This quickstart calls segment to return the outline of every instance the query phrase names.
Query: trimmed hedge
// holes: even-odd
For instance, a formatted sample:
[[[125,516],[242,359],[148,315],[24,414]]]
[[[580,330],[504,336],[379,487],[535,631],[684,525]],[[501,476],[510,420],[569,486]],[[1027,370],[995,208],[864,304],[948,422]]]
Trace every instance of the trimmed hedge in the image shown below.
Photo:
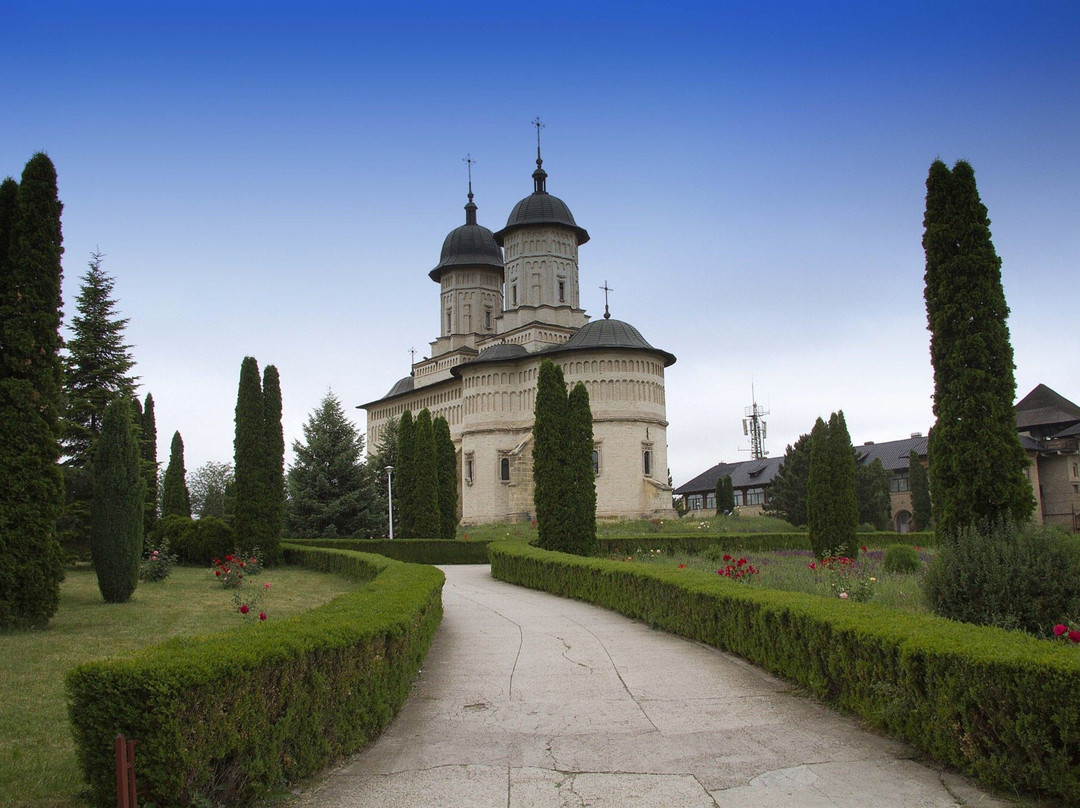
[[[136,740],[136,782],[157,805],[187,805],[198,795],[228,805],[241,804],[323,769],[335,758],[357,750],[386,726],[403,704],[440,621],[443,574],[436,569],[353,552],[283,545],[286,562],[367,582],[363,588],[293,618],[245,626],[216,635],[174,639],[131,656],[79,664],[66,674],[69,710],[78,759],[98,805],[116,805],[113,740],[118,732]]]
[[[487,541],[467,541],[436,539],[378,539],[374,540],[356,539],[289,539],[291,543],[299,546],[344,549],[377,554],[403,562],[438,565],[475,564],[488,564]]]
[[[1080,653],[1068,643],[1058,644],[1013,632],[958,623],[928,615],[902,614],[881,607],[742,585],[700,571],[628,564],[543,551],[520,542],[502,541],[489,545],[494,578],[591,602],[677,634],[737,654],[770,671],[802,685],[820,697],[854,713],[941,761],[1002,789],[1041,792],[1072,800],[1080,793],[1080,672]]]
[[[712,546],[721,546],[725,549],[746,552],[764,552],[794,549],[811,550],[809,536],[806,532],[726,534],[700,532],[685,534],[658,534],[654,536],[604,537],[598,539],[598,551],[601,555],[630,554],[639,549],[655,549],[662,548],[667,552],[681,552],[695,555]],[[880,546],[898,544],[934,546],[934,534],[930,532],[900,534],[888,532],[858,534],[859,544]]]

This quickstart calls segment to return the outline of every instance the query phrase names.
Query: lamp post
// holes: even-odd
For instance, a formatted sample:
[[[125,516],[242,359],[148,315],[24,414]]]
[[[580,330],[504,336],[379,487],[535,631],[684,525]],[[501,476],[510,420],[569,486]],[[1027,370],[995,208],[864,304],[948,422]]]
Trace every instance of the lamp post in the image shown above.
[[[389,465],[384,468],[387,474],[388,488],[388,505],[389,509],[388,514],[389,536],[390,541],[394,539],[393,511],[392,492],[392,477],[395,466]]]

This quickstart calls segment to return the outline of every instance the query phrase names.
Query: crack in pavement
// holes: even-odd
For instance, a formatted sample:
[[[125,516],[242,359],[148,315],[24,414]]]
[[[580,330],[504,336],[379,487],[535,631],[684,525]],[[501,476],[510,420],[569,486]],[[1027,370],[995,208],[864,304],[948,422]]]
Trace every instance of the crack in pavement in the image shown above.
[[[518,645],[509,679],[508,694],[508,698],[512,700],[513,692],[513,682],[523,646],[523,630],[521,625],[496,609],[486,604],[469,597],[458,590],[457,595],[463,599],[489,611],[510,623],[518,629]]]
[[[572,649],[572,647],[564,637],[556,637],[564,644],[564,651],[562,655],[563,658],[572,663],[584,668],[592,673],[593,669],[589,665],[570,658],[568,655]]]

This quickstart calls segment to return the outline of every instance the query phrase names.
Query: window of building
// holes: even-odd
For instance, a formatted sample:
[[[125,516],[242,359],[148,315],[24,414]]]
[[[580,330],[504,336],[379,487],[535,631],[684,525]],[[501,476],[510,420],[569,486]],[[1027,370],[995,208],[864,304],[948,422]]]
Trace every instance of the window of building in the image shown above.
[[[517,291],[517,286],[513,285],[511,288],[511,297],[513,306],[517,306],[518,302]]]
[[[565,302],[565,280],[561,279],[558,282],[558,301],[561,303]]]
[[[446,330],[449,334],[452,330],[452,310],[447,308],[446,313]]]
[[[490,308],[486,308],[485,311],[485,328],[489,331],[492,327],[492,312]]]
[[[594,446],[592,456],[592,460],[594,476],[600,476],[601,466],[600,450],[599,446]]]
[[[907,470],[895,472],[890,480],[890,484],[889,489],[891,493],[900,493],[909,491],[909,475]]]
[[[645,448],[642,453],[643,463],[643,470],[646,477],[652,477],[652,450],[649,448]]]
[[[737,489],[733,491],[734,497],[734,504],[737,506],[742,506],[744,503],[744,493],[742,489]]]
[[[763,505],[765,500],[764,488],[760,487],[746,489],[745,502],[746,505]]]
[[[703,498],[701,494],[692,494],[687,496],[687,510],[701,510],[703,506]]]
[[[716,510],[716,497],[715,492],[706,494],[705,503],[705,508],[709,510]]]
[[[1080,464],[1074,463],[1072,465],[1072,477],[1080,477]]]
[[[503,457],[500,461],[500,480],[503,482],[509,482],[510,478],[510,461],[509,457]]]
[[[465,454],[463,466],[464,468],[464,476],[466,485],[472,485],[473,481],[474,467],[474,456],[472,452]]]

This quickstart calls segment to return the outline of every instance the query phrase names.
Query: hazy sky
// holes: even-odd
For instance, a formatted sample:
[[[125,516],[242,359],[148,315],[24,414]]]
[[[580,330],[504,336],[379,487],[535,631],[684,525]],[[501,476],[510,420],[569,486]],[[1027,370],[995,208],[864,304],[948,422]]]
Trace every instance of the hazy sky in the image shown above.
[[[465,155],[471,152],[479,223],[499,230],[515,202],[532,192],[536,115],[544,119],[543,151],[549,191],[563,199],[593,239],[579,252],[582,304],[594,318],[603,314],[603,281],[610,282],[612,315],[634,324],[651,343],[679,357],[667,374],[669,461],[676,486],[717,462],[748,458],[740,424],[753,388],[769,410],[767,449],[774,455],[834,409],[844,409],[854,442],[895,440],[930,428],[932,381],[922,290],[925,177],[934,158],[972,162],[1003,267],[1020,396],[1041,382],[1080,402],[1080,343],[1076,322],[1080,203],[1080,5],[1074,2],[554,3],[137,3],[0,2],[0,175],[18,175],[33,152],[45,149],[57,165],[64,211],[66,316],[69,320],[90,252],[103,252],[145,391],[155,395],[162,462],[174,429],[183,434],[189,471],[207,460],[231,460],[236,389],[243,356],[278,365],[282,380],[286,441],[290,443],[330,388],[364,426],[359,404],[378,399],[408,370],[410,346],[425,356],[439,329],[439,287],[428,278],[447,232],[464,222]]]

